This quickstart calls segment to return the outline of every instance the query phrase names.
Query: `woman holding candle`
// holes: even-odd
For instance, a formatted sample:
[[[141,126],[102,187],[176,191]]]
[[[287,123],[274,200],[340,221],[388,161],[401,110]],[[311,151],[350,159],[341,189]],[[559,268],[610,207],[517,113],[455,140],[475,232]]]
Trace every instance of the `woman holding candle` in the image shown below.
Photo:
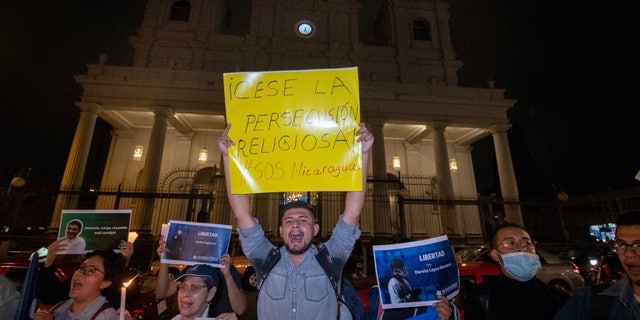
[[[50,307],[61,301],[67,300],[69,298],[68,294],[71,286],[71,278],[67,273],[63,274],[64,278],[59,277],[62,275],[56,272],[55,262],[59,252],[63,251],[67,248],[59,238],[48,246],[48,253],[44,261],[44,265],[40,272],[40,291],[39,302],[42,307]],[[124,260],[124,268],[126,269],[130,260],[134,253],[133,241],[121,243],[120,252]],[[138,290],[127,290],[127,301],[133,301],[137,300]],[[113,307],[117,309],[119,306],[118,302],[119,292],[116,291],[114,296],[108,296]],[[124,280],[134,277],[135,273],[131,274],[127,269],[119,273]],[[77,259],[73,256],[72,259]]]
[[[110,305],[105,296],[113,296],[113,293],[120,290],[120,283],[118,280],[118,274],[124,267],[124,258],[111,250],[95,250],[85,255],[83,259],[81,265],[77,267],[72,277],[70,290],[68,294],[70,299],[58,303],[49,310],[39,309],[35,314],[34,320],[75,319],[116,320],[118,317],[116,310]]]

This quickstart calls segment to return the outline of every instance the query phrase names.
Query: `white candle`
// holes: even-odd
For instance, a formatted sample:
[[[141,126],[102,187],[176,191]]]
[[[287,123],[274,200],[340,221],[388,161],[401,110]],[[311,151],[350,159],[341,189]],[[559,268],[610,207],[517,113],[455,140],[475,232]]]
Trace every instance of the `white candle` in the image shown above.
[[[121,296],[120,309],[119,320],[124,320],[125,310],[126,292],[126,286],[123,285],[121,288]]]

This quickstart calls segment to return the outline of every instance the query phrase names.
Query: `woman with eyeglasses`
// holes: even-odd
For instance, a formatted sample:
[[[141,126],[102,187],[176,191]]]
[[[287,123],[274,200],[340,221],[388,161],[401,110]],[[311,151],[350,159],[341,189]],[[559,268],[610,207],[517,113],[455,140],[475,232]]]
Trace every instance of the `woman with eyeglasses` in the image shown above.
[[[124,267],[124,257],[110,250],[95,250],[86,254],[81,263],[76,269],[72,277],[70,289],[68,293],[70,298],[55,305],[49,310],[41,309],[35,312],[34,320],[88,319],[103,320],[114,320],[118,318],[117,312],[108,302],[106,296],[116,296],[120,286],[118,274]]]
[[[192,320],[197,318],[206,317],[209,311],[211,301],[214,297],[220,281],[217,270],[211,266],[203,264],[189,266],[174,280],[179,283],[177,287],[179,314],[172,318],[172,320]],[[229,313],[223,313],[216,316],[215,320],[238,320],[237,315],[233,312]]]
[[[61,301],[69,299],[68,293],[71,285],[71,278],[72,274],[66,272],[62,273],[57,272],[56,263],[56,259],[60,253],[65,251],[67,247],[63,238],[53,241],[47,248],[47,253],[44,259],[44,264],[40,271],[40,291],[39,302],[41,306],[50,307]],[[120,247],[120,254],[124,260],[124,267],[126,269],[134,252],[133,242],[125,242]],[[73,256],[63,258],[67,261],[73,261],[80,260],[81,256],[71,255]],[[131,300],[130,296],[135,296],[134,290],[127,290],[127,301]],[[119,308],[119,299],[110,302],[115,308]],[[115,298],[119,297],[119,293],[116,292]]]

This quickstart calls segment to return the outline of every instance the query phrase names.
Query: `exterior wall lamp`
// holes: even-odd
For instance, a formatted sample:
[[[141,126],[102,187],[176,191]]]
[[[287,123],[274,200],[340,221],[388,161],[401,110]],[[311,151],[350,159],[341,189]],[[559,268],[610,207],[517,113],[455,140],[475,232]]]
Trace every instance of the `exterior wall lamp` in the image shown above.
[[[141,161],[143,155],[144,149],[142,145],[136,145],[133,152],[133,160],[136,161]]]
[[[208,151],[204,146],[199,152],[198,159],[199,163],[203,164],[207,162],[208,158]]]
[[[401,168],[401,164],[400,157],[396,154],[395,154],[392,161],[393,167],[394,170],[399,172]]]
[[[204,164],[207,162],[208,158],[208,151],[206,148],[206,142],[207,138],[205,134],[204,140],[203,147],[204,148],[200,149],[198,156],[198,161],[200,164]]]
[[[458,167],[457,160],[455,158],[451,158],[449,161],[449,168],[451,172],[456,172],[458,171]]]

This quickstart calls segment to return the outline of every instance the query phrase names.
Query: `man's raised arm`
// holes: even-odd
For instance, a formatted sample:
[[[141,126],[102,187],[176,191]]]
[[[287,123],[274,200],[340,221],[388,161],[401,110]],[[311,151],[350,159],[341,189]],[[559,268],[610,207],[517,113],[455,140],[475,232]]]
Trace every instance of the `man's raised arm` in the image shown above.
[[[364,123],[359,123],[360,128],[355,134],[361,136],[356,140],[361,143],[362,151],[362,191],[353,191],[347,192],[345,203],[345,209],[343,217],[344,221],[351,225],[355,226],[359,224],[359,219],[364,203],[366,191],[367,171],[369,159],[369,155],[374,141],[374,137],[372,133],[368,131]]]
[[[245,194],[233,194],[231,188],[231,181],[228,154],[228,148],[234,145],[234,143],[228,136],[228,132],[231,126],[229,123],[218,140],[218,146],[222,155],[224,169],[227,194],[234,216],[235,215],[237,222],[237,227],[242,228],[248,228],[254,226],[254,222],[251,215],[249,195]]]

